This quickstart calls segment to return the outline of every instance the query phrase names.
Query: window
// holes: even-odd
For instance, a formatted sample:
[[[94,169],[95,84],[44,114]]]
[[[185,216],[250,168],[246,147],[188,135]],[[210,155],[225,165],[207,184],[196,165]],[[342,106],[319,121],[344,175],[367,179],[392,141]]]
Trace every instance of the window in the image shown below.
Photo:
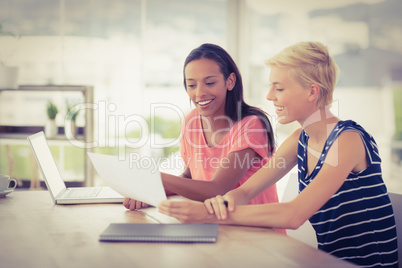
[[[105,104],[105,114],[94,116],[103,116],[108,119],[95,126],[95,136],[100,139],[107,137],[112,148],[105,147],[97,148],[98,152],[117,153],[128,144],[120,143],[122,137],[132,143],[143,135],[141,122],[148,122],[151,126],[152,138],[159,144],[168,143],[178,133],[180,114],[185,115],[192,107],[182,85],[182,68],[185,57],[194,48],[202,43],[211,42],[227,48],[238,64],[243,77],[246,99],[251,104],[262,108],[274,116],[273,106],[265,99],[268,83],[268,69],[264,66],[263,61],[288,45],[303,40],[317,40],[327,44],[341,70],[340,78],[335,91],[333,110],[342,119],[353,119],[365,127],[375,138],[379,146],[383,161],[384,178],[391,192],[401,190],[402,152],[401,116],[402,64],[402,24],[399,12],[402,4],[399,0],[328,1],[218,0],[118,0],[114,1],[98,0],[23,0],[19,1],[2,0],[0,23],[4,28],[20,34],[21,38],[17,39],[0,35],[0,57],[6,64],[20,66],[20,84],[80,84],[95,86],[95,102]],[[145,155],[166,157],[179,148],[177,143],[165,148],[152,148],[145,146],[133,150]],[[272,117],[278,138],[278,146],[297,125],[278,125]],[[0,170],[6,170],[6,164],[0,162]],[[161,129],[155,127],[156,122],[165,126]],[[144,120],[133,118],[136,114]],[[65,167],[75,166],[70,162]],[[5,149],[0,154],[5,157]]]
[[[95,125],[95,138],[102,139],[108,137],[111,147],[96,148],[97,152],[108,153],[139,151],[143,154],[158,157],[165,157],[178,150],[178,142],[174,143],[172,148],[153,149],[146,145],[134,149],[128,148],[138,136],[141,131],[141,122],[163,122],[164,128],[150,128],[156,132],[153,136],[159,144],[172,144],[169,140],[179,133],[181,115],[187,113],[192,107],[183,87],[182,68],[185,58],[192,49],[204,43],[209,42],[225,46],[226,40],[226,2],[221,0],[174,0],[170,1],[158,0],[119,0],[115,1],[97,0],[64,0],[56,1],[46,0],[20,1],[4,0],[2,6],[8,7],[0,10],[2,27],[15,31],[22,37],[12,42],[18,42],[18,46],[7,64],[20,66],[19,84],[49,84],[92,85],[95,90],[95,103],[104,103],[106,107],[106,114],[100,114],[95,111],[95,119],[104,116],[105,120],[95,120],[95,124],[103,122],[107,125]],[[66,155],[64,168],[74,166],[72,158]],[[0,42],[0,50],[4,50],[4,42]],[[143,118],[137,121],[133,115]],[[6,170],[6,166],[0,166],[1,170]],[[14,44],[6,48],[13,48]]]
[[[268,70],[264,65],[263,61],[287,46],[300,41],[315,40],[326,44],[340,68],[340,77],[334,92],[333,112],[342,119],[354,119],[375,137],[381,154],[384,179],[389,190],[397,192],[402,188],[402,182],[400,175],[402,169],[400,123],[401,113],[399,106],[401,101],[402,69],[402,48],[394,45],[402,40],[402,21],[397,11],[402,8],[402,2],[393,0],[339,1],[335,2],[321,1],[269,1],[247,0],[243,16],[244,20],[243,27],[248,29],[242,39],[247,40],[243,58],[245,63],[241,67],[248,74],[246,88],[250,89],[248,95],[250,102],[265,109],[271,114],[275,114],[271,103],[265,100],[268,89]],[[299,124],[292,126],[276,124],[279,145]]]

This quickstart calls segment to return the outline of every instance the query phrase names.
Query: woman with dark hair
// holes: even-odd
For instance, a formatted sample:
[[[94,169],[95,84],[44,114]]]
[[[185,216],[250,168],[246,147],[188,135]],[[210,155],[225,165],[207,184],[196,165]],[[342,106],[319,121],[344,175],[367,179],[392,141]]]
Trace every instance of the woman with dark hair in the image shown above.
[[[203,201],[219,194],[223,194],[243,184],[253,174],[269,160],[274,150],[274,137],[268,117],[262,110],[246,104],[243,98],[243,87],[240,72],[230,55],[222,47],[212,44],[203,44],[191,52],[186,59],[183,70],[184,78],[184,85],[187,93],[196,108],[186,115],[181,128],[180,152],[185,164],[185,170],[181,176],[162,173],[162,180],[167,194],[177,194],[193,200]],[[250,201],[249,204],[260,204],[278,202],[276,186],[274,185]],[[123,205],[131,211],[148,205],[138,201],[126,198]]]
[[[226,92],[225,113],[232,121],[239,121],[247,116],[254,115],[258,116],[259,118],[265,126],[269,141],[269,154],[272,155],[274,147],[274,137],[269,119],[265,113],[260,109],[249,105],[244,101],[243,94],[243,85],[241,76],[236,64],[228,53],[222,47],[212,44],[204,44],[193,50],[188,56],[185,61],[183,73],[184,79],[184,85],[187,90],[187,87],[185,69],[188,63],[195,60],[199,60],[203,58],[213,60],[218,64],[225,79],[228,79],[231,73],[234,73],[236,77],[236,82],[232,90]]]
[[[334,115],[330,110],[338,74],[338,68],[327,47],[319,42],[300,42],[286,48],[265,62],[271,69],[269,80],[271,84],[266,98],[274,104],[279,123],[284,124],[298,122],[301,128],[293,132],[281,145],[266,165],[260,169],[240,187],[230,191],[224,195],[205,200],[203,203],[190,200],[180,201],[162,201],[157,208],[160,212],[186,223],[214,223],[288,229],[297,229],[308,219],[315,231],[319,249],[339,258],[362,267],[398,267],[398,243],[393,208],[382,175],[379,149],[373,137],[361,126],[352,120],[342,120]],[[299,193],[292,201],[248,206],[243,205],[279,180],[297,164],[298,170]],[[281,166],[272,164],[278,159],[283,159]]]

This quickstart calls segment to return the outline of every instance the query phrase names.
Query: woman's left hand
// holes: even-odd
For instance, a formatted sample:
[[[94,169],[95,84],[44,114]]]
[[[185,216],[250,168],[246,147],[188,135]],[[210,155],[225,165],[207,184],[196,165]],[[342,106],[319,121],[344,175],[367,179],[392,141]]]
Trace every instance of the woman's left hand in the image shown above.
[[[158,206],[158,211],[169,216],[173,217],[177,219],[183,223],[211,223],[216,220],[216,216],[209,214],[204,204],[200,202],[190,200],[182,201],[172,201],[166,200],[168,201],[162,201]]]

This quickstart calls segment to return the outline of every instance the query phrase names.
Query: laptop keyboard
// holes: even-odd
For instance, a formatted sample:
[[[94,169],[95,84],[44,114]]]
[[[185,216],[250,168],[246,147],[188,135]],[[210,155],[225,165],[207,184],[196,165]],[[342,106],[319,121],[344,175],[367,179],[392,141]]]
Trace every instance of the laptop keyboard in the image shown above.
[[[66,195],[65,194],[64,198],[70,198],[79,199],[83,198],[96,197],[100,191],[102,189],[99,187],[95,187],[97,188],[84,188],[80,189],[78,188],[70,189]]]

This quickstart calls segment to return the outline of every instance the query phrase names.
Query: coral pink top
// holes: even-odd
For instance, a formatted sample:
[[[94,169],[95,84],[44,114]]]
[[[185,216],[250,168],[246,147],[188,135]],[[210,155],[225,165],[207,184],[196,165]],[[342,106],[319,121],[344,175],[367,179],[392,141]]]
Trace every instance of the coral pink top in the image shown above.
[[[201,122],[201,117],[196,108],[186,116],[182,126],[182,135],[180,147],[181,155],[185,163],[191,172],[192,179],[199,180],[210,181],[215,173],[220,167],[225,168],[225,159],[230,153],[249,148],[253,149],[261,158],[252,162],[252,165],[243,178],[238,182],[234,188],[236,188],[245,183],[249,178],[269,160],[269,145],[267,134],[262,122],[254,115],[245,117],[241,121],[234,123],[220,144],[214,147],[209,147],[206,143]],[[276,186],[275,184],[250,201],[248,204],[260,204],[278,202]],[[252,160],[246,158],[244,159],[237,159],[235,165],[244,165]],[[212,135],[212,143],[214,136]]]

